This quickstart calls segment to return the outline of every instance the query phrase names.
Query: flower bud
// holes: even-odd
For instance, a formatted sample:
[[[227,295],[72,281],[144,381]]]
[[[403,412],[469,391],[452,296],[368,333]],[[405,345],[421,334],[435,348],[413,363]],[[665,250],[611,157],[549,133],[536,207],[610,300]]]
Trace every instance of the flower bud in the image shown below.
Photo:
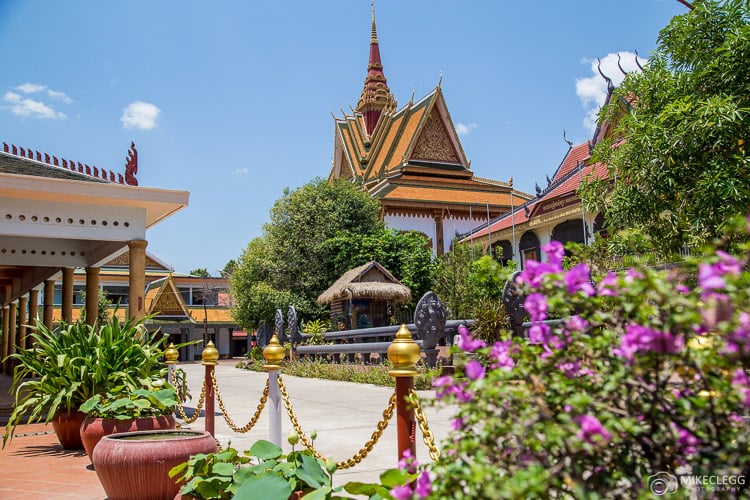
[[[313,429],[310,434],[311,441],[316,439],[318,434],[316,429]]]
[[[289,444],[294,445],[298,444],[299,440],[299,436],[296,431],[292,431],[288,436],[288,440]]]

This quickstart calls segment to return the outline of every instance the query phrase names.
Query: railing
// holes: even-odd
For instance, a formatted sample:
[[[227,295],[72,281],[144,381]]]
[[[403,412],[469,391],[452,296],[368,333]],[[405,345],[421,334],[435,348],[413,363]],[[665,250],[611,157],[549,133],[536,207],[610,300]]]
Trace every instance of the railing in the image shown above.
[[[413,340],[407,325],[401,325],[392,342],[368,343],[371,348],[376,344],[385,344],[387,354],[394,367],[388,373],[396,379],[396,390],[391,396],[369,440],[352,457],[335,463],[339,470],[353,467],[362,461],[378,442],[394,413],[397,417],[398,455],[396,460],[401,459],[408,450],[414,455],[416,451],[414,432],[418,424],[431,458],[436,461],[440,453],[435,443],[417,393],[413,389],[413,379],[417,374],[415,366],[420,357],[420,345]],[[270,415],[269,440],[281,447],[281,402],[303,445],[318,458],[324,458],[313,446],[313,441],[307,437],[294,411],[291,399],[280,373],[280,362],[284,359],[285,351],[275,334],[263,351],[269,376],[255,411],[248,424],[238,426],[228,414],[216,377],[215,368],[218,353],[212,341],[208,343],[202,354],[202,362],[206,372],[199,401],[192,415],[188,416],[180,402],[177,406],[177,412],[187,424],[195,422],[205,406],[205,429],[214,436],[214,397],[218,401],[222,415],[230,428],[235,432],[246,433],[256,425],[264,409],[268,406]],[[169,377],[173,381],[179,353],[171,344],[165,353],[169,369]],[[353,347],[352,343],[322,346],[304,346],[319,348],[332,348]]]

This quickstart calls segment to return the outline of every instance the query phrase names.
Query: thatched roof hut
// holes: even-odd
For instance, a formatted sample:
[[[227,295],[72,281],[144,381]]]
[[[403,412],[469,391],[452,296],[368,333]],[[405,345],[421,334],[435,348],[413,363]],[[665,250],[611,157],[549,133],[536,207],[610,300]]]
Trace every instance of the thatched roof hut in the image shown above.
[[[338,319],[345,318],[349,328],[362,327],[362,321],[358,321],[357,316],[366,317],[371,324],[364,326],[387,326],[387,310],[389,306],[411,301],[411,290],[400,282],[387,270],[377,262],[372,261],[346,272],[324,292],[316,300],[321,304],[331,304],[331,316],[334,322]]]

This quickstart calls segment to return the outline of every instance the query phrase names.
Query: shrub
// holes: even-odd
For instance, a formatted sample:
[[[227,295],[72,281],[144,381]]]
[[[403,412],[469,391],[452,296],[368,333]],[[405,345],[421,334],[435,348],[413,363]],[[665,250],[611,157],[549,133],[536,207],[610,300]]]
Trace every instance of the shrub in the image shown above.
[[[669,270],[634,268],[593,278],[584,262],[562,270],[563,248],[558,242],[543,247],[549,262],[529,262],[519,279],[526,295],[525,308],[532,320],[528,340],[506,338],[489,346],[462,328],[460,347],[466,352],[458,375],[435,378],[439,398],[458,403],[459,409],[439,461],[429,468],[433,480],[432,494],[436,498],[633,498],[673,492],[686,484],[720,497],[746,496],[745,483],[750,475],[749,439],[745,418],[750,402],[750,277],[747,244],[736,257],[722,250],[722,243],[699,259],[688,259],[683,266]],[[543,322],[550,317],[562,319],[555,327]]]

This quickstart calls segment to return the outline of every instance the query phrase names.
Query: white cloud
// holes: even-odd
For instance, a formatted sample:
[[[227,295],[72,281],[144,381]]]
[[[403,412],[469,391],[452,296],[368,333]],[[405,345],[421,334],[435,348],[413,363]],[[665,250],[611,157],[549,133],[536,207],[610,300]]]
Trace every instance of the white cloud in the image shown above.
[[[468,124],[458,123],[456,126],[456,132],[457,132],[459,136],[465,136],[469,134],[472,130],[478,127],[477,123],[472,123]]]
[[[27,82],[20,85],[15,89],[27,94],[32,93],[39,92],[46,89],[47,85],[35,84]]]
[[[150,103],[140,101],[136,101],[129,104],[124,110],[120,119],[125,128],[131,129],[132,128],[143,130],[149,130],[156,127],[156,121],[161,111],[158,107]]]
[[[234,175],[246,175],[249,173],[249,169],[246,167],[242,167],[244,168],[237,168],[233,170]]]
[[[3,101],[9,103],[11,112],[17,116],[26,117],[32,117],[52,119],[65,119],[68,117],[63,113],[58,111],[40,101],[24,97],[12,91],[7,91],[3,98]]]
[[[576,92],[579,97],[586,112],[583,124],[592,134],[596,128],[597,113],[604,103],[607,93],[607,81],[601,76],[600,71],[610,79],[615,86],[619,85],[625,77],[620,67],[627,73],[640,70],[636,62],[636,54],[627,51],[619,52],[619,68],[618,64],[618,53],[610,53],[600,60],[582,61],[590,64],[591,76],[576,80]],[[639,57],[639,62],[642,66],[647,62]]]
[[[64,93],[60,91],[56,91],[51,89],[48,89],[48,94],[50,97],[60,101],[66,104],[68,104],[72,103],[72,99]]]

